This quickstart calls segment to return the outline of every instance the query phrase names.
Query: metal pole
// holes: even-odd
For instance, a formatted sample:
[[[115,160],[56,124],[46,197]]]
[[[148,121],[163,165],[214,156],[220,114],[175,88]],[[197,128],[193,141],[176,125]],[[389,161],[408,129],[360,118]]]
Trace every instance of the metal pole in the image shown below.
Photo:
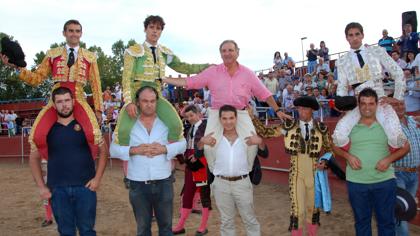
[[[303,40],[307,39],[307,37],[303,37],[301,38],[301,42],[302,56],[302,69],[304,66],[304,62],[305,60],[304,55]]]
[[[111,146],[112,138],[112,128],[111,123],[112,122],[108,123],[108,139]],[[113,165],[111,156],[109,159],[110,159],[110,169],[112,170]]]
[[[23,136],[23,128],[21,128],[21,163],[23,166],[24,162],[24,154],[23,139],[24,141]]]

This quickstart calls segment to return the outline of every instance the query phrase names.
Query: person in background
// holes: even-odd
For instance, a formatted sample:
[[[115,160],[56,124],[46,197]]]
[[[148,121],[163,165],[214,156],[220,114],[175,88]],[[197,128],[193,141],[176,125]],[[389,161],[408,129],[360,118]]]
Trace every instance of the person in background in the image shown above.
[[[387,29],[383,29],[382,34],[383,37],[378,41],[378,45],[385,48],[386,51],[390,56],[393,50],[394,45],[395,47],[396,42],[393,37],[389,36],[388,37],[388,33]]]
[[[418,174],[420,163],[420,129],[417,125],[417,123],[412,116],[407,115],[404,102],[401,102],[394,105],[393,106],[400,120],[403,131],[406,136],[408,141],[410,145],[410,152],[406,154],[403,158],[393,163],[393,165],[395,172],[396,182],[397,186],[406,190],[416,199],[416,195],[418,187]],[[397,223],[396,228],[396,236],[409,236],[409,225],[407,221],[402,221]]]

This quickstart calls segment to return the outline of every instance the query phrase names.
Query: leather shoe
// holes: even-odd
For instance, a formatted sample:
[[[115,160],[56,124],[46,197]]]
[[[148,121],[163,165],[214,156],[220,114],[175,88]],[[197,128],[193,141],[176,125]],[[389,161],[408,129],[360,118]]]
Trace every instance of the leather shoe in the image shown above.
[[[41,225],[43,227],[45,227],[50,225],[54,222],[51,220],[44,220]]]
[[[204,232],[196,231],[196,232],[195,236],[200,236],[204,235],[208,233],[208,230],[206,229],[205,228]]]
[[[176,235],[181,234],[185,234],[186,230],[185,232],[185,228],[183,228],[181,229],[176,231],[172,231],[173,234]]]

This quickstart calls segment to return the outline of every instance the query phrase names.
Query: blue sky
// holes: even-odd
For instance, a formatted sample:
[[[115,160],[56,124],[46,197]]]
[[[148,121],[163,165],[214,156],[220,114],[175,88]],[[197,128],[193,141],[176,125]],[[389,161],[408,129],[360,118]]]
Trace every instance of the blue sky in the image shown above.
[[[12,1],[0,0],[0,31],[14,36],[21,44],[27,56],[27,62],[32,66],[35,53],[48,48],[51,43],[63,41],[62,28],[65,21],[72,18],[78,19],[83,25],[83,40],[88,46],[95,45],[100,46],[107,54],[111,55],[111,45],[120,38],[126,42],[132,38],[139,42],[145,40],[142,23],[145,17],[156,14],[160,15],[165,19],[166,23],[160,42],[173,50],[183,61],[191,63],[221,63],[218,47],[224,39],[235,39],[241,48],[239,62],[255,70],[272,67],[272,58],[275,51],[286,52],[296,60],[302,60],[301,37],[308,37],[303,41],[305,51],[312,42],[318,47],[321,40],[325,41],[331,52],[347,51],[348,45],[344,36],[345,24],[354,21],[360,22],[365,28],[365,43],[375,43],[381,36],[382,29],[388,29],[390,36],[397,37],[401,35],[401,12],[416,10],[420,15],[420,5],[413,0],[402,0],[393,3],[355,0],[349,1],[302,0],[298,1],[260,0],[214,0],[210,1],[190,0],[165,1],[161,0],[148,1],[144,0],[74,0],[70,1],[60,0],[16,0]],[[174,71],[168,70],[167,74],[178,75]]]

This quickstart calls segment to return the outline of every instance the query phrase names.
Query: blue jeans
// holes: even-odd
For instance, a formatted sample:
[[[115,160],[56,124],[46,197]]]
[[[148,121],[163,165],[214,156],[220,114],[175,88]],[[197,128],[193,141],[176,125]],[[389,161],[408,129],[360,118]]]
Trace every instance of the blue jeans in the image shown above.
[[[159,236],[172,236],[172,225],[173,203],[173,180],[172,176],[166,179],[158,181],[154,183],[147,184],[143,182],[134,181],[130,181],[129,199],[132,206],[137,225],[137,236],[151,236],[151,221],[154,213],[155,214],[159,230]]]
[[[382,182],[371,184],[360,184],[347,181],[349,199],[354,214],[356,234],[358,236],[372,236],[372,231],[371,227],[372,209],[375,213],[377,222],[378,236],[395,236],[395,224],[394,213],[396,201],[396,179],[391,179]]]
[[[69,187],[58,187],[52,188],[52,193],[51,204],[54,216],[58,227],[58,231],[61,236],[76,236],[76,226],[81,236],[95,236],[96,234],[94,229],[96,214],[96,204],[97,202],[96,193],[83,186],[71,186]]]
[[[395,172],[396,178],[396,182],[397,186],[402,188],[406,190],[414,197],[415,197],[417,191],[418,185],[418,173],[416,172],[412,173],[408,172],[397,171]],[[407,236],[409,235],[408,222],[406,221],[402,221],[398,224],[397,222],[396,229],[396,235],[399,236]]]
[[[316,60],[314,61],[308,61],[307,70],[308,70],[307,73],[311,73],[314,72],[317,65],[317,61]]]

